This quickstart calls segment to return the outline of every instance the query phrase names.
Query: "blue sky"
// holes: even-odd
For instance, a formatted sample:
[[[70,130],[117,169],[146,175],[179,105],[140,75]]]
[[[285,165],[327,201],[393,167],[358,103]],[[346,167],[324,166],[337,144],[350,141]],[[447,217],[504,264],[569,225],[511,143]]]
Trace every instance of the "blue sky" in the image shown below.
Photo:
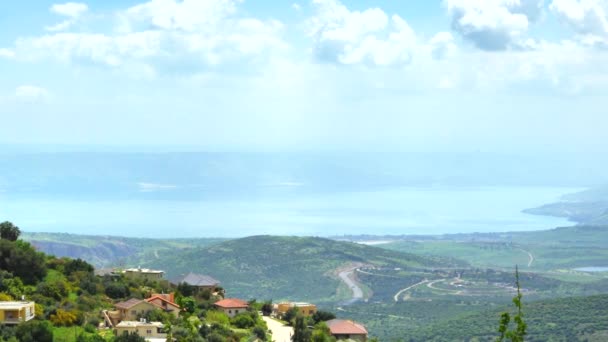
[[[347,1],[329,0],[294,1],[228,0],[112,0],[65,3],[48,1],[3,1],[0,8],[0,115],[3,129],[0,144],[41,144],[142,146],[182,146],[218,150],[351,150],[545,152],[597,153],[605,149],[606,95],[608,88],[608,2],[604,0],[544,0]]]

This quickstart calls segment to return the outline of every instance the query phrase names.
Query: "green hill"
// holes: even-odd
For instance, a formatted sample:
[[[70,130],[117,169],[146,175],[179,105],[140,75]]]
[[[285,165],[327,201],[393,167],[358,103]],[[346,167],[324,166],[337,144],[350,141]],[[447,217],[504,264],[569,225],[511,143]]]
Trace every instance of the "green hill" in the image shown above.
[[[525,341],[608,341],[608,295],[598,295],[598,296],[564,298],[529,303],[525,303],[524,296],[524,319],[528,326],[528,335]],[[498,323],[501,312],[508,308],[490,310],[449,319],[417,329],[402,332],[402,337],[408,341],[494,341],[497,336]]]
[[[177,249],[200,247],[206,246],[225,241],[225,239],[214,238],[172,239],[131,238],[111,236],[94,236],[58,233],[33,233],[29,232],[22,235],[22,239],[29,242],[42,252],[60,257],[79,258],[83,259],[97,267],[103,267],[128,264],[135,265],[155,257],[163,251],[173,251]]]
[[[341,286],[336,270],[341,267],[354,264],[366,264],[381,267],[395,267],[408,268],[441,265],[438,260],[359,244],[312,237],[294,237],[254,236],[225,242],[212,246],[187,250],[162,253],[158,259],[154,259],[143,265],[166,270],[168,277],[174,277],[191,271],[210,275],[220,280],[229,291],[228,295],[248,298],[308,300],[316,302],[333,302],[350,297],[350,290],[344,286],[338,291]]]
[[[561,201],[548,204],[535,208],[524,210],[525,213],[537,215],[564,217],[576,222],[584,224],[601,225],[608,225],[608,185],[600,186],[576,193],[566,195],[562,197]]]

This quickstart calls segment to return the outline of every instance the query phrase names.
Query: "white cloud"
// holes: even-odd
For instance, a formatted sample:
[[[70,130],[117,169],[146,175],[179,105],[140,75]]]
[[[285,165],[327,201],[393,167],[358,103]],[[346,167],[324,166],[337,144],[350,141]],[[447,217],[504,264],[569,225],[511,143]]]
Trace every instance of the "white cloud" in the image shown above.
[[[117,12],[115,21],[106,20],[116,25],[97,32],[60,32],[41,36],[20,38],[16,41],[14,50],[17,58],[24,60],[39,60],[52,59],[63,62],[79,62],[92,63],[115,67],[135,68],[143,70],[191,71],[218,65],[224,63],[252,61],[283,49],[286,45],[280,37],[283,26],[279,21],[273,20],[264,21],[254,18],[239,16],[237,12],[237,5],[241,0],[152,0]],[[75,17],[83,13],[84,7],[73,6],[60,7],[55,10]],[[60,23],[49,30],[62,30],[72,25]]]
[[[63,4],[56,4],[51,7],[50,11],[56,14],[67,17],[69,18],[54,25],[48,26],[45,27],[45,30],[53,32],[62,31],[69,29],[72,25],[76,23],[81,16],[88,11],[88,6],[83,3],[76,3],[71,2]]]
[[[412,59],[416,42],[416,36],[414,32],[404,19],[397,15],[389,17],[384,11],[378,8],[372,8],[361,11],[352,11],[337,0],[312,0],[318,12],[308,21],[309,33],[314,40],[313,52],[316,59],[320,61],[344,64],[364,64],[378,66],[392,66],[408,64]]]
[[[34,102],[42,100],[45,100],[49,98],[50,94],[46,89],[40,87],[29,85],[23,85],[16,88],[15,93],[15,98],[20,101],[29,102]]]
[[[14,58],[15,56],[15,52],[9,49],[4,48],[0,48],[0,58]]]
[[[79,3],[70,2],[62,4],[54,4],[51,8],[51,12],[59,15],[66,16],[72,18],[76,18],[88,11],[88,6],[83,3]]]
[[[445,0],[444,2],[451,17],[453,29],[480,49],[489,51],[504,50],[519,44],[528,30],[531,23],[535,22],[541,15],[543,7],[543,0]]]
[[[302,8],[300,4],[296,3],[294,3],[293,2],[292,7],[295,11],[301,11]]]
[[[581,42],[588,45],[592,45],[608,47],[608,1],[604,0],[554,0],[550,6],[551,11],[555,14],[572,29],[578,34]]]
[[[430,39],[429,43],[430,47],[433,58],[438,59],[443,59],[452,56],[457,48],[456,44],[454,42],[454,38],[451,33],[447,32],[439,32]]]

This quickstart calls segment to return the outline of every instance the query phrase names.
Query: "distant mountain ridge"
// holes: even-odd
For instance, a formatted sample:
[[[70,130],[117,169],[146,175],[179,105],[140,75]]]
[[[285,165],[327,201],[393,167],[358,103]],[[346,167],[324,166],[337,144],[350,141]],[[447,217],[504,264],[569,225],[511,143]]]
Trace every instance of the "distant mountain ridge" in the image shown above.
[[[161,253],[157,258],[141,265],[166,270],[169,277],[184,274],[190,271],[210,275],[219,280],[231,291],[230,296],[242,296],[263,299],[281,299],[304,300],[319,302],[335,302],[351,297],[350,289],[345,289],[344,293],[337,293],[341,283],[335,270],[349,265],[362,264],[380,267],[398,267],[407,268],[439,266],[444,265],[440,260],[358,244],[313,237],[254,236],[226,241],[212,246]]]
[[[608,225],[608,185],[596,187],[581,192],[564,195],[561,201],[544,205],[539,207],[524,210],[525,213],[537,215],[564,217],[570,220],[581,224],[594,225]]]

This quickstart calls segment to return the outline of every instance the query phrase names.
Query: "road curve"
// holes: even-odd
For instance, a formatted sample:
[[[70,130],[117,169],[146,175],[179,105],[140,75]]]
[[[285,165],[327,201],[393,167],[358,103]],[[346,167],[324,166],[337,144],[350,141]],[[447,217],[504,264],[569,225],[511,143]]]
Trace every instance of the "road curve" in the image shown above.
[[[346,306],[353,304],[358,301],[362,300],[364,296],[363,291],[356,281],[352,279],[354,275],[356,268],[353,268],[339,272],[339,277],[351,290],[353,292],[352,299],[346,301],[341,304]]]

